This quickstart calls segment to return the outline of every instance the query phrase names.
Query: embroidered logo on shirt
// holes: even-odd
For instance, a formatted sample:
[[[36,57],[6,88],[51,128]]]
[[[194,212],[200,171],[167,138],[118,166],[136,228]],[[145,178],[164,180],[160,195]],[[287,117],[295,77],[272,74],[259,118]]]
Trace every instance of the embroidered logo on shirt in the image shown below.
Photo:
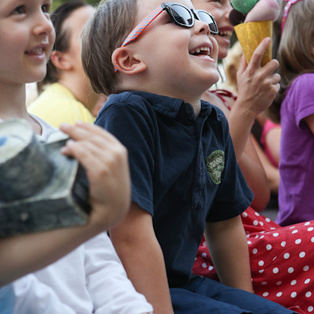
[[[224,152],[220,150],[217,150],[213,152],[206,158],[206,168],[209,175],[213,183],[217,185],[221,183],[221,176],[224,169],[225,161],[225,156]]]

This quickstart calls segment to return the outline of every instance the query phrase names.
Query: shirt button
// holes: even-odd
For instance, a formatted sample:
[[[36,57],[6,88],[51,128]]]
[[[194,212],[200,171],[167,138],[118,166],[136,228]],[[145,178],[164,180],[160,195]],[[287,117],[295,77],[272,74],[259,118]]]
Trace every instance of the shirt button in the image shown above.
[[[20,214],[20,217],[21,221],[27,221],[29,218],[29,214],[25,212],[24,212]]]
[[[186,109],[185,107],[186,113],[191,114],[193,109],[192,108],[190,105],[186,105]]]

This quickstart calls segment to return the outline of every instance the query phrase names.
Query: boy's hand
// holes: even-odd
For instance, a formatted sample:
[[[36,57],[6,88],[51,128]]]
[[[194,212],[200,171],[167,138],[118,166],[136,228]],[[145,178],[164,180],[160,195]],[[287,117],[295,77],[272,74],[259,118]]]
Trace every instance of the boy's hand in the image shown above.
[[[249,64],[247,65],[243,55],[237,74],[238,90],[238,99],[237,103],[245,106],[253,120],[261,112],[268,108],[271,104],[279,90],[280,75],[274,72],[279,66],[278,61],[274,59],[270,61],[263,67],[261,65],[261,61],[264,54],[271,42],[270,38],[268,37],[261,42],[254,52]]]
[[[100,127],[81,122],[73,126],[64,123],[60,128],[64,133],[68,134],[71,138],[62,149],[63,154],[76,158],[82,165],[85,169],[88,177],[90,190],[89,193],[92,210],[89,223],[102,230],[109,229],[123,218],[130,206],[130,179],[127,154],[127,150],[116,138]]]

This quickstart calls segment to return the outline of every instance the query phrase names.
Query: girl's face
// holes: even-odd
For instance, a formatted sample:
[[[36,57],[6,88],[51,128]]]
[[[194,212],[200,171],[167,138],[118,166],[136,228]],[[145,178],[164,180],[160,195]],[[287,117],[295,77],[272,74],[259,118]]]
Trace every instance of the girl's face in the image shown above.
[[[217,23],[219,30],[219,34],[214,37],[218,41],[219,51],[218,58],[221,59],[226,58],[230,44],[230,39],[232,34],[233,28],[229,22],[229,15],[232,8],[229,0],[192,0],[193,4],[196,9],[202,9],[207,11],[213,15]]]
[[[38,81],[44,78],[46,71],[46,65],[51,52],[55,37],[54,29],[50,20],[49,12],[51,4],[51,0],[0,0],[0,84],[23,84]]]

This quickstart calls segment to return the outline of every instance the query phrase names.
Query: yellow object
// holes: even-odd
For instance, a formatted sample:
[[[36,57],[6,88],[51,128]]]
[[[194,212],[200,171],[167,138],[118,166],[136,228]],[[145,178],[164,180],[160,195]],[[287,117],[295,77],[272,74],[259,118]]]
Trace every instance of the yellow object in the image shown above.
[[[29,105],[28,110],[31,113],[41,118],[53,126],[59,128],[60,124],[65,123],[73,125],[77,122],[80,121],[93,124],[95,119],[86,107],[74,97],[74,96],[66,87],[59,83],[53,83],[46,88],[39,96],[36,100]]]
[[[253,53],[261,41],[266,37],[272,38],[273,25],[273,21],[261,21],[259,22],[250,22],[239,24],[234,27],[237,37],[242,47],[243,52],[245,56],[246,62],[249,63],[251,59]],[[270,44],[262,59],[262,67],[272,59],[272,44]]]

